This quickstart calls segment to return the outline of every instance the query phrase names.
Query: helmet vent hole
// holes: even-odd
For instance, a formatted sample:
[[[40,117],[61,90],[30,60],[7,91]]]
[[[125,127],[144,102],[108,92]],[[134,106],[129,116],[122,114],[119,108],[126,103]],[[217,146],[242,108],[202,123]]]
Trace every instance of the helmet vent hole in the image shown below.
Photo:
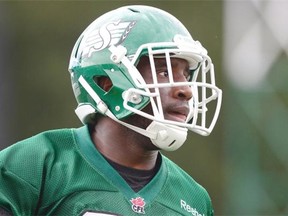
[[[109,77],[105,76],[94,76],[93,79],[95,83],[99,87],[106,92],[108,92],[112,87],[113,86],[112,82]]]
[[[130,8],[128,8],[129,10],[135,13],[140,13],[140,11]]]

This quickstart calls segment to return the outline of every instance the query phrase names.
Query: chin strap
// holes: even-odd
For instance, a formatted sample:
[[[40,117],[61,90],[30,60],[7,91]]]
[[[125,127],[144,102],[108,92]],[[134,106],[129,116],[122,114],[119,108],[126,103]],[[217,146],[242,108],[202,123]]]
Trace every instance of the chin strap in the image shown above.
[[[162,123],[161,123],[154,121],[145,129],[140,128],[124,122],[119,120],[114,116],[116,118],[112,118],[112,119],[136,132],[141,134],[149,138],[150,138],[151,142],[160,149],[162,150],[169,151],[174,151],[181,147],[186,140],[187,136],[188,129],[179,127],[177,126],[168,126]]]
[[[177,126],[166,125],[162,123],[154,121],[145,129],[140,128],[124,122],[116,118],[107,106],[93,90],[91,87],[83,77],[84,76],[80,76],[79,81],[83,87],[96,103],[99,111],[112,119],[122,125],[151,139],[151,142],[160,149],[168,151],[172,151],[176,150],[183,145],[184,142],[186,141],[188,129]],[[87,116],[96,113],[96,109],[89,104],[80,104],[75,111],[75,112],[83,124],[87,123]]]

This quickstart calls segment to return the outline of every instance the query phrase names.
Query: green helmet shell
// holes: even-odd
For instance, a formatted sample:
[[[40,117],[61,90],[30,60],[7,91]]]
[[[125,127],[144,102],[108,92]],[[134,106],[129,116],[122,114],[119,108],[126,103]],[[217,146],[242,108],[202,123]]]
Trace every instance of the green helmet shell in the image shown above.
[[[123,64],[119,63],[118,64],[111,60],[111,53],[108,48],[112,45],[121,45],[127,49],[126,56],[130,59],[134,56],[139,47],[144,44],[163,42],[172,42],[176,35],[180,35],[187,38],[192,38],[188,31],[180,21],[168,13],[159,9],[147,6],[125,6],[109,12],[99,17],[87,27],[85,31],[81,34],[74,47],[71,56],[69,68],[71,76],[73,90],[77,101],[79,105],[88,104],[94,108],[96,113],[101,113],[95,101],[79,82],[79,78],[82,76],[117,119],[122,119],[134,113],[123,108],[123,92],[130,88],[137,88],[127,69]],[[111,80],[113,85],[108,92],[104,91],[95,81],[99,77],[107,77]],[[145,107],[149,102],[149,98],[142,97],[141,102],[133,104],[134,108],[139,110]],[[138,60],[146,53],[144,49],[139,56]]]
[[[161,149],[171,151],[178,149],[185,142],[188,129],[205,136],[210,134],[217,120],[220,110],[222,98],[222,91],[215,85],[214,68],[212,61],[206,50],[199,41],[194,41],[189,32],[178,19],[166,12],[152,7],[135,5],[137,6],[125,6],[109,12],[99,17],[87,27],[77,40],[72,51],[69,67],[73,89],[78,105],[75,111],[82,123],[87,124],[96,115],[104,115],[129,128],[149,138],[154,145]],[[188,86],[194,94],[187,102],[189,109],[184,122],[168,119],[164,114],[160,92],[160,88],[171,88],[179,86]],[[174,81],[170,58],[181,58],[188,61],[191,79],[179,82]],[[151,68],[152,82],[147,83],[136,67],[142,56],[148,56]],[[158,57],[165,59],[169,76],[167,82],[158,82],[155,61]],[[148,127],[144,128],[122,121],[134,113],[152,121]],[[152,113],[148,112],[143,108],[151,103]],[[210,116],[206,115],[208,111],[208,102],[210,112],[214,110],[214,115]]]

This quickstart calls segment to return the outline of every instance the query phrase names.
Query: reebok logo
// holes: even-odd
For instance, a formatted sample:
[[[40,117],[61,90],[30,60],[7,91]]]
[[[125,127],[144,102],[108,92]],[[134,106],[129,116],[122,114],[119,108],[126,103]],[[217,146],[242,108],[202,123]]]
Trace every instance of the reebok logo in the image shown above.
[[[197,209],[192,207],[186,203],[187,202],[181,199],[180,202],[181,209],[183,209],[189,213],[191,213],[191,215],[196,216],[205,216],[205,214],[200,214],[197,210]]]

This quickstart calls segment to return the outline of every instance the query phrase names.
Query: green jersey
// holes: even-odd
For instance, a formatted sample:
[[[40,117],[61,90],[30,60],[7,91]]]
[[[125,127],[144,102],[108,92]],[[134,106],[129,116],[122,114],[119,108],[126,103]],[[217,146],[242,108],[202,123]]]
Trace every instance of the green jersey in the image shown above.
[[[143,214],[156,216],[161,215],[180,215],[199,216],[214,215],[209,196],[205,189],[197,183],[185,172],[165,156],[161,155],[162,161],[159,171],[147,185],[138,192],[134,192],[126,182],[98,151],[91,140],[87,125],[77,129],[63,129],[44,132],[15,144],[0,152],[0,207],[15,215],[90,215],[94,216],[107,215],[139,215]]]

